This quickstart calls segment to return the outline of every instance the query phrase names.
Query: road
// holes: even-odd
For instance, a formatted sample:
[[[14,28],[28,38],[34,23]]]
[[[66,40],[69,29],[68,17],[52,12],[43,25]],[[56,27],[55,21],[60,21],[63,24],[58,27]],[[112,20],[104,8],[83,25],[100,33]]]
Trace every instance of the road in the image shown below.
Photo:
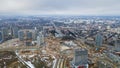
[[[24,46],[14,47],[10,46],[12,47],[6,47],[8,46],[4,47],[0,47],[0,51],[13,51],[23,49],[39,49],[39,47],[37,46]]]
[[[0,45],[0,51],[14,51],[24,49],[40,49],[40,46],[28,46],[20,45],[21,43],[19,42],[15,42],[19,39],[11,39],[13,40],[9,40],[1,44]],[[65,58],[61,58],[59,57],[59,53],[55,52],[51,52],[53,51],[49,50],[49,47],[45,49],[47,50],[46,51],[50,54],[54,55],[56,59],[54,62],[56,64],[52,67],[55,68],[65,68],[66,60]],[[18,44],[18,46],[16,46],[13,44]],[[19,43],[20,43],[20,44],[19,44]]]
[[[56,68],[65,68],[66,60],[62,58],[58,59],[58,60],[56,64]]]
[[[23,63],[25,65],[26,65],[27,68],[35,68],[33,64],[29,63],[22,59],[18,53],[17,52],[16,50],[15,53],[19,61]]]

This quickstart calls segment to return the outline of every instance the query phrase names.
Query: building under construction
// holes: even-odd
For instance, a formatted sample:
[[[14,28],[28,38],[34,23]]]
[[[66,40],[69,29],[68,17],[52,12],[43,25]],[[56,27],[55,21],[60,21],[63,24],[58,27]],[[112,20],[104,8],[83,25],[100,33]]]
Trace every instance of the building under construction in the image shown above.
[[[24,42],[24,46],[25,45],[29,46],[32,45],[33,38],[34,36],[33,37],[34,33],[33,35],[34,31],[32,30],[20,30],[18,33],[19,40]]]
[[[72,63],[72,67],[75,68],[80,68],[80,67],[84,68],[88,68],[88,51],[86,49],[82,48],[77,48],[79,49],[75,49],[74,52],[74,57]]]

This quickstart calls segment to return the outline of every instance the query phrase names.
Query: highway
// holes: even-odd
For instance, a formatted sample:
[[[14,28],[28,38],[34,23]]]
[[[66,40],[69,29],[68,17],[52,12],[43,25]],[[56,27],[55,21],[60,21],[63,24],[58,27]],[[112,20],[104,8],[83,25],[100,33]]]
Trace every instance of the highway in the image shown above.
[[[57,68],[59,68],[60,67],[61,59],[58,59]]]
[[[25,65],[26,65],[27,68],[35,68],[33,64],[27,62],[21,58],[17,52],[16,50],[15,53],[19,61],[23,63]]]
[[[15,41],[19,39],[12,39],[13,40],[9,40],[1,44],[0,45],[0,51],[14,51],[24,49],[38,49],[39,51],[40,47],[41,46],[29,46],[19,45],[22,43],[18,42],[20,43],[15,43],[17,42]],[[53,61],[54,65],[53,63],[53,68],[65,68],[66,63],[66,59],[61,57],[62,58],[60,58],[58,53],[54,52],[52,52],[49,48],[49,46],[46,51],[50,54],[54,55],[56,57],[54,63]],[[18,46],[13,45],[15,44],[18,44]],[[17,58],[21,60],[19,57]],[[23,62],[22,60],[21,62]],[[25,64],[24,62],[23,64]]]
[[[56,68],[65,68],[65,66],[66,60],[62,58],[58,59],[58,60],[56,64]]]
[[[52,68],[57,68],[58,60],[57,58],[55,63],[54,63]]]

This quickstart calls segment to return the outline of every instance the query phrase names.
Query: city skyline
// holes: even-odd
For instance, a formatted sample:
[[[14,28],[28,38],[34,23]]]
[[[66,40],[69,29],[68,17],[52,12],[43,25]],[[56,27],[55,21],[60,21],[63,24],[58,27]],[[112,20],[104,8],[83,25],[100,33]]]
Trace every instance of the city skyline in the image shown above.
[[[120,7],[119,9],[120,3],[119,5],[120,1],[118,0],[91,0],[93,1],[89,0],[68,0],[70,1],[64,0],[34,0],[36,1],[32,0],[0,0],[0,15],[115,15],[119,16],[120,14]]]
[[[13,15],[9,16],[2,16],[1,14],[0,19],[0,68],[120,68],[120,16],[75,16],[59,15],[61,16],[53,15],[43,16],[39,15],[33,16],[25,15],[17,16]]]

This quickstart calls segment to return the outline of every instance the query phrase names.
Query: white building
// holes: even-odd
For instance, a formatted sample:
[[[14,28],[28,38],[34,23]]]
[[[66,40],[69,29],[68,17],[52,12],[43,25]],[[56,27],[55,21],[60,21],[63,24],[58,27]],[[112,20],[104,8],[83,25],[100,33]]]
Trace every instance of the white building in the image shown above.
[[[105,27],[109,30],[112,28],[109,26]]]
[[[39,32],[38,36],[37,37],[37,45],[40,45],[44,43],[44,36],[42,32]]]
[[[112,32],[120,34],[120,27],[116,28],[111,28],[110,32]]]
[[[76,44],[72,41],[65,41],[64,43],[69,46],[77,46],[77,44]]]

